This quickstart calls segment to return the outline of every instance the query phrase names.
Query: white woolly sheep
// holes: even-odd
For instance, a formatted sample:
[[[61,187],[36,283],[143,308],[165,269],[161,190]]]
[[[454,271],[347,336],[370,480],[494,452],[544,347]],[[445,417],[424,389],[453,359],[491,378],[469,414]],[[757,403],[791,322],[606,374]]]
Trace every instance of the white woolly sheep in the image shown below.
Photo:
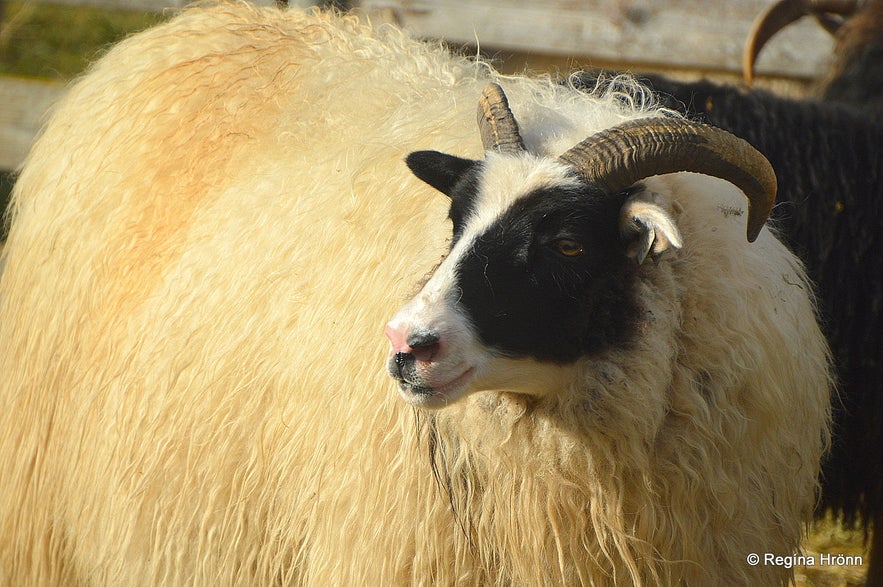
[[[745,562],[750,553],[792,554],[812,508],[820,457],[827,441],[829,365],[803,270],[768,228],[747,243],[744,194],[732,183],[705,175],[672,173],[625,186],[585,165],[597,143],[570,148],[595,132],[639,119],[669,122],[662,148],[682,130],[695,141],[723,140],[718,132],[664,117],[638,85],[591,95],[542,79],[502,78],[487,67],[383,26],[375,30],[351,17],[226,5],[194,9],[117,45],[69,90],[30,154],[15,187],[0,300],[0,583],[15,585],[753,585],[785,583],[789,568]],[[504,315],[465,316],[452,295],[437,296],[468,243],[485,242],[476,222],[484,221],[506,245],[523,236],[499,215],[527,201],[526,188],[556,192],[548,213],[576,231],[531,245],[559,269],[544,288],[569,305],[554,286],[601,276],[573,296],[600,302],[598,329],[581,329],[575,353],[534,319],[548,352],[533,352],[533,332],[514,332]],[[476,102],[490,81],[503,85],[524,139],[513,153],[492,138],[486,157],[475,126]],[[407,159],[420,176],[451,193],[456,244],[422,290],[386,327],[394,345],[390,366],[409,402],[446,406],[436,410],[408,406],[384,368],[389,355],[383,326],[449,248],[448,201],[412,175],[402,160],[420,149],[438,149],[470,160],[423,152]],[[476,368],[470,382],[439,389],[433,365],[458,354]],[[744,152],[750,173],[714,171],[735,163],[729,151],[718,166],[700,163],[698,170],[730,177],[750,193],[764,162]],[[515,127],[502,95],[490,92],[481,102],[492,115],[491,131]],[[585,227],[562,216],[562,185],[568,197],[586,194]],[[748,230],[756,236],[769,202],[755,193]],[[453,160],[469,168],[465,181],[449,182]],[[490,341],[484,318],[511,330]],[[433,310],[458,317],[457,328],[432,320]],[[530,298],[496,290],[492,301]],[[492,285],[503,265],[485,265]]]
[[[848,17],[836,30],[836,44],[828,70],[813,83],[813,96],[792,100],[761,90],[702,81],[685,83],[654,75],[646,78],[667,106],[743,137],[766,156],[775,168],[780,188],[773,218],[782,241],[798,254],[816,287],[818,312],[833,356],[838,392],[833,412],[831,448],[820,471],[821,495],[816,510],[817,518],[833,514],[847,527],[863,528],[869,551],[864,563],[867,585],[883,585],[883,532],[873,530],[883,527],[883,450],[867,450],[883,444],[883,281],[867,278],[868,268],[883,267],[883,117],[883,2],[829,2],[822,0],[782,0],[763,14],[748,41],[747,73],[763,40],[805,13],[828,18],[828,12],[845,12]],[[593,90],[598,80],[594,76],[580,81]]]

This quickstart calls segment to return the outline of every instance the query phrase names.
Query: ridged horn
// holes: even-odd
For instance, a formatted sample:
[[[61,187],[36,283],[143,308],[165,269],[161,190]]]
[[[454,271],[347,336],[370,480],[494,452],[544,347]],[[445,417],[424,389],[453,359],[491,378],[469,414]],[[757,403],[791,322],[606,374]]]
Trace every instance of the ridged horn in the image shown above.
[[[744,46],[742,59],[743,77],[747,84],[752,84],[754,75],[754,65],[758,55],[764,46],[777,32],[806,15],[811,14],[815,15],[824,28],[833,34],[837,28],[829,15],[833,14],[837,15],[848,16],[856,12],[860,5],[859,0],[780,0],[779,2],[769,5],[754,21]]]
[[[517,153],[525,150],[525,146],[521,137],[518,126],[501,86],[495,83],[490,83],[484,90],[479,100],[478,115],[478,125],[483,146],[486,151],[492,150],[502,153]]]
[[[729,181],[742,190],[748,199],[748,216],[747,237],[750,242],[754,241],[768,218],[775,200],[777,187],[776,176],[768,160],[747,142],[719,128],[675,118],[654,118],[627,122],[589,137],[560,156],[559,160],[572,167],[587,181],[610,193],[618,193],[635,183],[651,176],[679,172],[694,172],[712,176]]]

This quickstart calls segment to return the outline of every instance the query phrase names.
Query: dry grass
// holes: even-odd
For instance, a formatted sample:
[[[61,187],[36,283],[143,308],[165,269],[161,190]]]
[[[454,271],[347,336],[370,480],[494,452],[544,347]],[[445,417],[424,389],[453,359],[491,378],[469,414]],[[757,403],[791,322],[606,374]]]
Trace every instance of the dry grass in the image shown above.
[[[839,523],[827,518],[814,523],[803,545],[804,553],[814,559],[815,564],[811,566],[795,566],[795,587],[861,587],[865,585],[865,577],[869,560],[869,554],[864,541],[864,533],[860,530],[845,529]],[[863,565],[851,565],[821,564],[820,555],[839,555],[857,557],[862,557]]]

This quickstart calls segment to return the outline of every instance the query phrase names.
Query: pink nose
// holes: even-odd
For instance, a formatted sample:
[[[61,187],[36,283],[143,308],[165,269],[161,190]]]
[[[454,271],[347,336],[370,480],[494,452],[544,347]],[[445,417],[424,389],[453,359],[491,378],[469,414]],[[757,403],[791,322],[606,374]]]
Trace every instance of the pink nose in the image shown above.
[[[390,341],[392,348],[392,353],[410,353],[414,350],[407,344],[408,330],[395,328],[391,325],[387,325],[385,332],[386,335]]]
[[[385,332],[391,343],[392,349],[390,354],[404,359],[406,355],[412,359],[423,362],[430,362],[439,358],[442,351],[442,345],[439,334],[426,330],[414,330],[402,328],[398,328],[388,325]]]

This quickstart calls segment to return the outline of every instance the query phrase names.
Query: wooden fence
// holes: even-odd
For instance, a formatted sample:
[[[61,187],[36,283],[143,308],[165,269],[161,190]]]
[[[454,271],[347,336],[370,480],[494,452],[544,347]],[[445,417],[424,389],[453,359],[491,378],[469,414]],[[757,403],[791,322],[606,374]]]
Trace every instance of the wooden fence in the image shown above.
[[[444,39],[455,45],[478,45],[487,54],[503,53],[534,69],[594,66],[637,71],[689,71],[698,75],[733,74],[739,71],[742,45],[755,16],[772,0],[353,0],[372,20],[394,22],[414,32],[417,36]],[[65,90],[60,82],[0,77],[0,169],[14,169],[21,163],[50,106]],[[811,19],[787,29],[773,40],[764,51],[759,62],[759,73],[793,79],[814,77],[822,71],[834,43]],[[50,0],[56,4],[91,5],[154,12],[178,8],[190,0]],[[291,0],[292,4],[315,4],[313,0]],[[272,5],[276,0],[255,0],[259,4]]]
[[[740,72],[742,48],[753,21],[773,0],[387,0],[361,0],[364,10],[397,23],[421,36],[545,57],[557,57],[583,65],[610,66],[641,71],[676,70],[734,73]],[[832,39],[811,19],[804,19],[775,36],[764,50],[758,63],[760,74],[789,78],[808,78],[817,76],[825,67],[833,45]]]
[[[49,108],[63,93],[65,87],[62,83],[53,81],[6,77],[0,77],[0,116],[0,170],[11,170],[18,166],[29,149],[34,137],[40,128],[44,117]]]

